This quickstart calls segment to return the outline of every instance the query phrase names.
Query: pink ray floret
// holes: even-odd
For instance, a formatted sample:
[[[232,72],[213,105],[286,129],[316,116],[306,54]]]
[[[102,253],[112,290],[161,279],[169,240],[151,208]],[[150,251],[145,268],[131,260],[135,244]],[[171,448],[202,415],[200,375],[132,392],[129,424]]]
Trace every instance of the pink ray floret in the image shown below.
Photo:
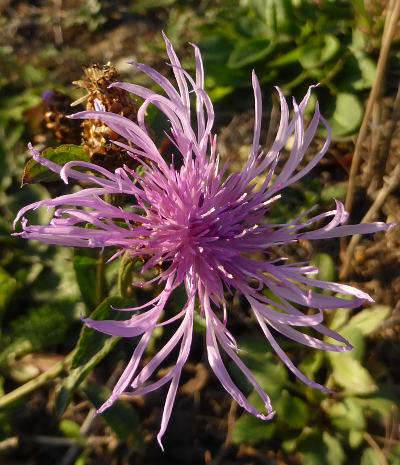
[[[212,133],[214,111],[210,98],[204,90],[204,76],[201,54],[194,44],[196,75],[193,79],[182,67],[169,40],[164,37],[176,85],[153,69],[142,64],[133,64],[151,78],[164,92],[157,93],[139,85],[120,82],[111,84],[144,99],[135,122],[117,114],[106,112],[100,104],[95,110],[77,113],[71,118],[101,120],[128,142],[118,144],[144,166],[140,174],[124,167],[112,172],[93,164],[76,161],[61,166],[44,158],[30,145],[34,160],[59,174],[66,184],[70,178],[93,185],[74,193],[34,203],[21,209],[15,221],[22,220],[22,237],[59,245],[102,248],[114,247],[133,256],[149,257],[143,271],[163,263],[163,270],[155,280],[164,285],[161,293],[147,305],[129,309],[134,315],[126,321],[95,321],[88,318],[83,321],[89,326],[107,334],[124,337],[140,337],[131,359],[108,400],[98,411],[105,411],[121,394],[135,396],[169,385],[158,438],[159,444],[168,425],[182,370],[190,351],[195,313],[199,311],[206,324],[206,349],[211,368],[223,386],[242,408],[263,420],[270,420],[275,415],[269,398],[238,355],[238,348],[234,338],[227,328],[228,317],[226,293],[240,292],[247,301],[266,338],[288,369],[307,385],[329,393],[325,387],[304,377],[280,347],[270,329],[308,347],[339,352],[350,350],[351,346],[345,339],[322,324],[325,309],[354,308],[371,299],[369,295],[348,285],[319,281],[309,277],[316,269],[305,264],[288,264],[283,260],[260,261],[253,257],[267,256],[273,246],[304,240],[317,240],[383,231],[390,227],[384,223],[345,225],[348,215],[338,200],[334,210],[309,218],[310,211],[287,224],[269,224],[268,217],[269,205],[279,200],[281,191],[309,173],[327,151],[331,137],[330,128],[316,105],[314,114],[306,128],[303,115],[311,94],[311,87],[299,105],[293,98],[293,114],[290,118],[288,105],[279,87],[281,117],[275,140],[267,154],[260,151],[262,105],[259,83],[254,72],[252,78],[255,101],[255,119],[253,144],[243,171],[225,175],[226,165],[220,169],[215,137]],[[169,136],[181,157],[168,164],[160,154],[146,127],[145,117],[148,105],[154,105],[165,115],[170,125]],[[224,364],[221,351],[234,361],[264,402],[266,414],[254,407],[234,382]],[[161,324],[170,324],[180,319],[179,326],[171,338],[144,367],[142,357],[155,328]],[[177,315],[162,316],[166,303],[178,286],[184,286],[187,294],[186,304]],[[24,214],[39,207],[55,207],[54,217],[48,226],[29,225]],[[321,122],[329,134],[320,152],[308,163],[304,163],[304,156]],[[162,363],[175,349],[177,354],[175,367],[156,382],[152,377]],[[103,199],[106,194],[127,194],[130,206],[125,209],[106,203]],[[282,151],[289,139],[293,138],[293,149],[278,173],[276,169]],[[301,327],[311,327],[321,338],[302,333]],[[271,300],[261,292],[265,289],[272,291],[279,301]],[[314,309],[314,314],[302,313],[301,307]],[[333,295],[316,292],[310,288],[332,291]],[[334,339],[338,344],[324,342],[324,335]],[[259,189],[255,187],[261,175],[264,181]],[[335,297],[336,293],[345,294],[353,299]],[[91,173],[76,169],[89,168]]]

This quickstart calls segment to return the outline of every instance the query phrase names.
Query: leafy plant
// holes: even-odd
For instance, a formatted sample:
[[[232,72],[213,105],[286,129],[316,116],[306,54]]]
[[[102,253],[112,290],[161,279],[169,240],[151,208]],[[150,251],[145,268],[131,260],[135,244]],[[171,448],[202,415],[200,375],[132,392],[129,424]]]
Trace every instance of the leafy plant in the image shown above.
[[[351,1],[334,1],[324,0],[318,3],[307,0],[294,1],[288,0],[250,0],[239,5],[222,7],[217,13],[215,19],[204,24],[200,30],[203,36],[200,42],[208,75],[206,84],[215,100],[222,98],[244,87],[250,87],[251,83],[248,77],[253,67],[264,86],[280,85],[286,93],[303,93],[306,86],[320,82],[330,91],[325,94],[325,113],[329,113],[329,119],[336,137],[342,137],[354,133],[360,126],[363,110],[360,98],[362,91],[371,87],[375,76],[375,62],[367,52],[368,37],[357,25],[364,17]]]

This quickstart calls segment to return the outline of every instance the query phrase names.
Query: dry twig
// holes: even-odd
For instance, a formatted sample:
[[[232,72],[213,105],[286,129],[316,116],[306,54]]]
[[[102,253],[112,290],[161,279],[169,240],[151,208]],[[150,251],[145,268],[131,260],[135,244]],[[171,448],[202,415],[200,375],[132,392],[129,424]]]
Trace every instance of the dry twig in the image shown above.
[[[362,144],[365,139],[368,129],[369,122],[374,105],[381,92],[388,59],[389,52],[392,40],[397,28],[397,24],[400,13],[400,1],[396,0],[391,0],[388,9],[382,41],[382,44],[378,61],[376,78],[374,85],[371,90],[366,109],[357,140],[351,167],[347,194],[345,204],[345,209],[350,213],[352,209],[356,184],[356,177],[358,173],[361,160]]]

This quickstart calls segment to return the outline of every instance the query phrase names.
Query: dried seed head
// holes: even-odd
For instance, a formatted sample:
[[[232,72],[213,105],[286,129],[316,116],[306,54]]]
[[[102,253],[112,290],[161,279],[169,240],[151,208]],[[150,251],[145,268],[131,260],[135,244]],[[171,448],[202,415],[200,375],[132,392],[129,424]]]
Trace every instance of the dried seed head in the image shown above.
[[[58,91],[46,91],[43,95],[43,118],[46,128],[51,131],[59,142],[65,144],[79,144],[80,139],[81,125],[74,120],[68,119],[67,115],[72,113],[70,106],[72,101],[70,97]]]
[[[106,111],[113,112],[132,120],[136,120],[137,110],[137,106],[134,101],[130,98],[128,93],[116,87],[109,88],[110,84],[119,80],[118,74],[114,67],[110,65],[105,65],[102,67],[96,64],[83,69],[84,75],[82,79],[72,83],[86,90],[87,95],[73,103],[79,103],[86,101],[87,110],[95,110],[95,100],[100,100]],[[126,141],[113,131],[109,127],[99,120],[85,120],[82,124],[82,137],[83,147],[93,163],[104,167],[109,170],[113,171],[117,168],[126,165],[132,169],[137,168],[137,162],[130,157],[128,153],[110,141],[114,140],[126,143]]]

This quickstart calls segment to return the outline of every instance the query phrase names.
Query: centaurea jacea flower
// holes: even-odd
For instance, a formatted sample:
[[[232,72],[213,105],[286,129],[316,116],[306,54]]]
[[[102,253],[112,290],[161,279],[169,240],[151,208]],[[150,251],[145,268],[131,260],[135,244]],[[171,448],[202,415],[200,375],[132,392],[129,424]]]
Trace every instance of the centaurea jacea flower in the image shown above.
[[[330,143],[330,130],[317,105],[313,116],[306,129],[303,116],[311,91],[311,87],[299,105],[293,99],[293,117],[290,118],[287,102],[278,87],[281,111],[280,123],[274,143],[267,153],[260,152],[261,112],[261,93],[257,78],[253,72],[252,81],[255,99],[255,119],[252,149],[243,170],[226,176],[227,164],[220,169],[215,137],[211,133],[214,117],[213,105],[204,89],[203,65],[199,50],[195,45],[196,75],[195,80],[183,69],[169,41],[165,38],[168,53],[177,86],[150,67],[134,63],[165,91],[159,94],[139,85],[120,82],[112,85],[145,99],[137,114],[137,123],[117,114],[106,112],[98,103],[96,110],[77,113],[72,118],[101,120],[128,142],[115,142],[145,167],[141,175],[124,166],[111,172],[99,166],[83,162],[70,162],[62,167],[44,158],[30,146],[34,159],[58,174],[67,183],[69,178],[92,184],[78,192],[31,204],[20,211],[16,220],[22,219],[27,211],[40,207],[57,207],[49,226],[30,226],[24,218],[22,237],[55,244],[79,247],[118,247],[115,257],[127,251],[131,256],[148,257],[142,271],[163,264],[163,270],[154,280],[165,287],[157,297],[141,307],[120,310],[133,312],[133,316],[127,321],[95,321],[88,318],[84,320],[87,325],[107,334],[125,337],[140,337],[131,359],[108,400],[98,411],[103,412],[121,395],[145,394],[169,383],[158,439],[160,443],[169,421],[183,366],[188,358],[192,340],[194,314],[198,311],[205,318],[207,355],[211,368],[226,390],[247,411],[263,420],[272,419],[274,412],[268,396],[238,355],[238,347],[227,326],[229,322],[226,293],[238,292],[244,296],[268,341],[286,366],[307,385],[329,393],[325,387],[306,378],[294,365],[281,348],[270,330],[274,330],[299,343],[317,349],[341,352],[352,348],[343,337],[322,325],[325,309],[354,308],[371,299],[367,294],[347,285],[320,281],[309,277],[318,270],[306,264],[286,264],[284,259],[259,261],[254,256],[267,255],[273,246],[304,240],[325,239],[387,230],[387,224],[343,225],[349,217],[338,200],[335,209],[309,218],[312,209],[287,224],[268,224],[268,212],[271,204],[280,198],[280,191],[302,178],[321,160]],[[169,164],[163,159],[146,129],[145,114],[149,105],[154,105],[169,119],[170,138],[181,158]],[[221,351],[233,360],[263,400],[267,413],[262,413],[251,404],[233,381],[223,362]],[[179,320],[180,324],[172,337],[144,367],[141,363],[143,354],[156,326],[170,324]],[[328,137],[320,152],[299,170],[300,165],[321,121],[327,127]],[[175,315],[162,316],[167,301],[178,286],[184,286],[187,294],[186,305]],[[174,348],[178,348],[176,365],[158,381],[149,380]],[[121,194],[127,195],[131,207],[123,209],[107,203],[102,199],[106,194]],[[293,135],[293,147],[281,170],[276,170],[281,151]],[[351,300],[313,291],[310,287],[353,296]],[[301,332],[301,327],[311,327],[322,339]],[[279,300],[272,300],[261,292],[268,288]],[[304,314],[298,307],[315,308],[314,314]],[[264,176],[261,187],[255,188],[255,179]],[[338,344],[324,342],[323,335],[336,340]],[[195,100],[195,114],[191,111],[190,98]],[[91,174],[77,170],[78,166],[90,170]],[[326,225],[312,230],[323,219]]]

